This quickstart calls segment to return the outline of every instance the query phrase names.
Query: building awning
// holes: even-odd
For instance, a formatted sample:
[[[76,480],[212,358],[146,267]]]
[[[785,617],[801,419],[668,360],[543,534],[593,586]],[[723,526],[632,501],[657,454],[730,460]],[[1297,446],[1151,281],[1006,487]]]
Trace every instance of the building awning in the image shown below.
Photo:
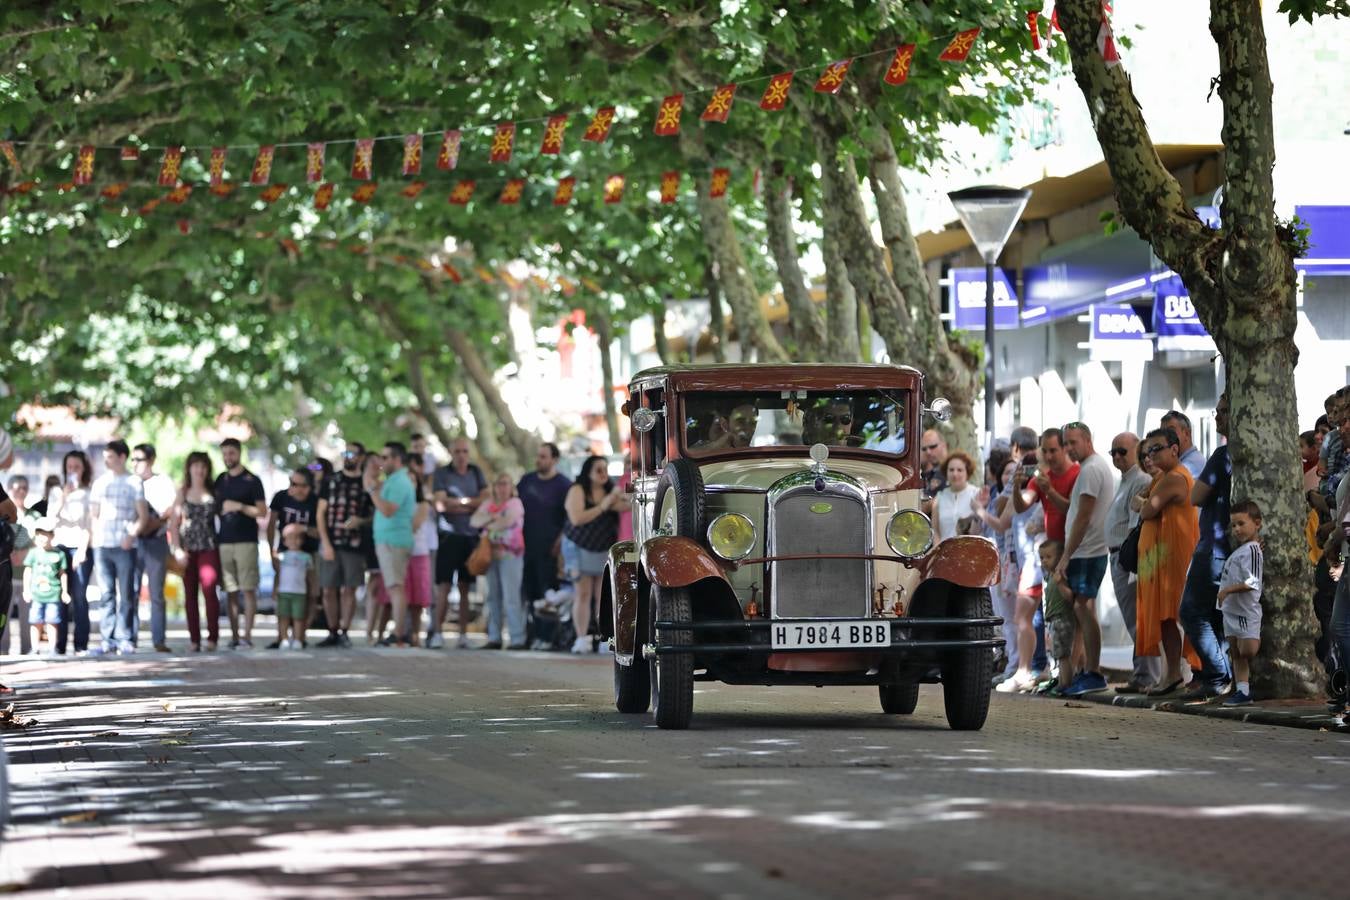
[[[1033,190],[1032,195],[1021,221],[1033,221],[1051,218],[1113,194],[1114,186],[1105,160],[1066,176],[1047,175],[1034,183],[1020,185]],[[958,219],[953,218],[942,230],[922,233],[916,237],[921,257],[924,261],[952,254],[974,246]],[[1223,151],[1221,145],[1159,145],[1156,150],[1167,170],[1174,171],[1215,156]]]

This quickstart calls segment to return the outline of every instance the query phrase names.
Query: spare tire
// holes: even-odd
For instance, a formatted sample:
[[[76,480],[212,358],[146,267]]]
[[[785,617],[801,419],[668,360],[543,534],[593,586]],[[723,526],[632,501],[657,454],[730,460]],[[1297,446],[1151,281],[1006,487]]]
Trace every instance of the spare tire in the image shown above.
[[[704,483],[698,466],[691,460],[680,458],[667,461],[659,479],[654,500],[655,517],[653,523],[653,530],[668,534],[686,537],[702,542],[706,532],[705,495]]]

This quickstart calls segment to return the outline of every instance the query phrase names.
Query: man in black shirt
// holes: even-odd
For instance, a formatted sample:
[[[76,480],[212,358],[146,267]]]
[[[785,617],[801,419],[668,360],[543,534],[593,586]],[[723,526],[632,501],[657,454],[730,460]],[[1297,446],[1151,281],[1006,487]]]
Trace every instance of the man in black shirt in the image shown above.
[[[363,540],[373,516],[373,504],[363,485],[362,474],[366,453],[365,445],[349,440],[342,455],[342,468],[331,476],[320,490],[317,519],[320,546],[319,576],[329,633],[326,639],[318,643],[319,647],[351,647],[348,632],[355,610],[356,588],[364,582],[367,547]]]
[[[221,583],[228,596],[228,612],[232,635],[231,648],[252,647],[251,636],[257,609],[257,592],[260,578],[258,552],[258,521],[267,517],[267,507],[263,486],[259,478],[242,465],[242,445],[237,439],[227,438],[219,445],[225,470],[216,478],[213,493],[220,522],[217,541],[221,562]],[[241,638],[239,629],[239,608],[241,596],[244,608],[244,626]]]

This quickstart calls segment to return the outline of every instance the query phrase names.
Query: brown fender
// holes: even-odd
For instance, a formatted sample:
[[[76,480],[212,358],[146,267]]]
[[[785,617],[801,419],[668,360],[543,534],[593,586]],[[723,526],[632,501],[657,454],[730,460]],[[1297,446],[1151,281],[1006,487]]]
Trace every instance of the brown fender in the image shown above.
[[[641,565],[648,579],[654,584],[664,587],[684,587],[707,578],[716,578],[729,585],[723,568],[707,549],[692,539],[680,536],[657,536],[646,541],[641,550]]]
[[[992,542],[978,536],[958,536],[940,543],[918,566],[924,578],[943,580],[959,586],[972,588],[991,587],[997,583],[999,578],[999,566],[998,553]]]
[[[630,540],[614,544],[609,550],[607,568],[607,585],[613,617],[613,634],[616,658],[622,665],[632,664],[636,650],[638,616],[640,600],[639,593],[638,560],[635,543]]]

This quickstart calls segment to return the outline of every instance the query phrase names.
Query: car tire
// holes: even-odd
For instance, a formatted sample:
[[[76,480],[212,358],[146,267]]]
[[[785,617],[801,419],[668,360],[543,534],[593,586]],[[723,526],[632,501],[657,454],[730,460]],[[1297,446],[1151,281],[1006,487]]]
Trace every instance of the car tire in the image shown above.
[[[698,466],[690,460],[680,458],[667,461],[660,477],[654,499],[654,508],[657,519],[653,524],[653,530],[658,531],[667,525],[662,516],[663,505],[668,494],[673,492],[674,502],[674,513],[671,534],[702,541],[706,529],[705,496],[704,483]]]
[[[688,729],[692,717],[694,685],[693,678],[694,659],[691,653],[652,655],[649,662],[650,698],[656,725],[663,729]],[[649,608],[648,631],[650,643],[658,644],[655,623],[659,621],[692,622],[692,605],[688,588],[665,588],[653,586]],[[692,631],[662,630],[660,643],[671,645],[688,645],[693,643]]]
[[[946,654],[941,667],[945,713],[951,729],[961,731],[982,729],[987,716],[992,688],[993,655],[987,646],[950,651]],[[952,588],[956,592],[955,601],[951,606],[951,616],[964,618],[984,618],[993,616],[992,605],[988,589],[970,589]],[[994,636],[992,626],[962,629],[964,636],[976,639],[989,639]]]
[[[652,697],[652,693],[649,667],[640,652],[636,652],[630,665],[625,666],[614,660],[614,682],[615,706],[618,712],[626,714],[642,714],[648,711]]]
[[[913,713],[917,705],[920,687],[918,682],[895,684],[884,684],[879,686],[879,693],[882,710],[887,714],[908,715]]]

